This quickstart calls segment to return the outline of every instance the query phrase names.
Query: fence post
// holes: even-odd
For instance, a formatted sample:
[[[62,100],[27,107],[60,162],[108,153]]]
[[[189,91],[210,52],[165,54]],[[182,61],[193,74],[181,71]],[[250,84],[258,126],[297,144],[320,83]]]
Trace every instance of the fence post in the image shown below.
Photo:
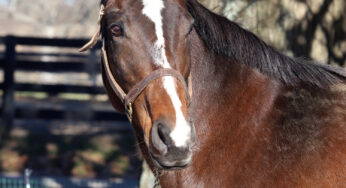
[[[15,108],[14,103],[15,81],[14,76],[16,65],[16,60],[15,58],[16,54],[15,50],[16,42],[16,38],[13,36],[7,36],[5,39],[6,50],[5,55],[3,67],[4,71],[3,93],[2,118],[0,130],[0,137],[1,145],[3,140],[7,137],[11,128],[13,124],[14,118],[14,114]]]
[[[92,83],[92,86],[95,87],[97,86],[97,74],[98,72],[95,65],[100,65],[97,63],[99,59],[96,53],[96,49],[95,47],[91,49],[90,50],[86,66],[87,73],[89,74],[89,79]],[[91,99],[94,103],[96,100],[96,95],[92,95]]]
[[[95,86],[97,81],[97,75],[98,71],[96,70],[99,70],[94,68],[96,68],[95,64],[98,65],[100,64],[96,63],[99,61],[99,58],[96,53],[96,49],[95,48],[91,48],[89,53],[87,62],[88,62],[86,66],[87,66],[87,70],[89,74],[89,76],[92,82],[92,85]]]

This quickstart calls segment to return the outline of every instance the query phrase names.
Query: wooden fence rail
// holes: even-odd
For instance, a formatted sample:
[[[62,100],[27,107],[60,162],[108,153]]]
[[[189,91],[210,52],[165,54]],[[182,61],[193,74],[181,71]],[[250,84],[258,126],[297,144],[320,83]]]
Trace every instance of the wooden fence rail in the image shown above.
[[[91,61],[95,61],[95,56],[97,59],[96,50],[100,47],[99,43],[94,49],[92,49],[89,55],[61,52],[63,53],[48,53],[44,55],[59,57],[75,58],[74,60],[66,61],[44,62],[39,60],[26,58],[30,56],[38,56],[42,54],[35,52],[16,52],[16,46],[54,47],[65,48],[74,48],[76,50],[88,41],[84,39],[52,39],[40,38],[22,37],[8,36],[6,37],[0,37],[0,43],[6,46],[3,58],[0,57],[0,68],[2,68],[4,73],[3,83],[0,83],[0,88],[3,92],[2,99],[2,113],[1,111],[2,120],[0,130],[0,134],[12,126],[15,118],[31,118],[62,119],[66,117],[64,111],[53,109],[30,109],[30,112],[25,109],[16,109],[15,104],[15,92],[18,91],[43,92],[48,94],[69,93],[89,94],[90,95],[105,94],[105,89],[101,86],[89,86],[79,85],[57,84],[52,85],[46,84],[16,83],[14,75],[16,71],[32,71],[39,72],[62,73],[87,73],[90,75],[100,74],[100,65],[96,62],[89,62]],[[74,117],[76,119],[114,121],[126,121],[125,117],[114,112],[104,111],[98,111],[91,114],[90,116],[83,118],[83,112],[76,112],[69,115],[69,118]]]

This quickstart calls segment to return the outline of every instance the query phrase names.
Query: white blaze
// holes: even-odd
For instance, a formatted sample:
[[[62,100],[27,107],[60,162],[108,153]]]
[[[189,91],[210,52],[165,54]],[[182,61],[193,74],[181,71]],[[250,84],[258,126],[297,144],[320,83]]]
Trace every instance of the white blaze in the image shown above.
[[[152,51],[155,62],[155,64],[164,68],[171,68],[166,55],[165,48],[165,41],[163,32],[163,28],[162,17],[161,12],[164,7],[164,4],[162,0],[142,0],[144,7],[142,13],[148,17],[155,25],[155,31],[157,36],[157,40],[154,45]],[[185,146],[190,136],[191,129],[186,120],[181,110],[182,104],[178,96],[175,85],[174,78],[172,77],[163,77],[163,83],[164,87],[167,93],[170,97],[176,113],[176,125],[174,129],[170,135],[175,144],[176,147],[181,147]]]

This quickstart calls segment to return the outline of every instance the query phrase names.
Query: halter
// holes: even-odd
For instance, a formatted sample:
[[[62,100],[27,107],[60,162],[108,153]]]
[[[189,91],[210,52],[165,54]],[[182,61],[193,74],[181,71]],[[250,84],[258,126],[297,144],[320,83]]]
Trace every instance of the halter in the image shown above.
[[[103,61],[103,65],[106,75],[107,78],[113,90],[118,97],[122,102],[124,105],[126,114],[130,122],[132,122],[133,108],[133,104],[138,97],[151,82],[159,78],[166,76],[172,76],[178,79],[183,85],[186,97],[188,104],[190,100],[187,86],[184,77],[177,71],[173,69],[169,69],[165,68],[156,70],[151,73],[141,81],[134,86],[127,94],[124,91],[116,81],[111,72],[109,64],[107,55],[105,49],[105,41],[103,38],[103,45],[101,51]]]
[[[151,73],[141,81],[134,86],[127,94],[125,92],[118,83],[115,79],[112,73],[109,65],[108,58],[106,51],[106,45],[104,37],[102,40],[101,57],[102,55],[102,65],[104,69],[107,79],[111,87],[114,92],[124,105],[126,116],[132,124],[133,112],[133,104],[138,97],[151,82],[161,77],[170,76],[174,77],[180,81],[183,85],[185,93],[187,103],[190,104],[190,96],[192,96],[192,81],[191,72],[188,78],[188,87],[185,80],[181,73],[173,69],[169,68],[157,69]],[[96,44],[100,37],[101,31],[101,21],[104,15],[104,9],[105,9],[104,5],[101,5],[98,21],[98,28],[96,33],[92,37],[90,41],[81,48],[80,47],[80,52],[86,51],[92,48]],[[155,177],[154,188],[158,188],[161,187],[159,177],[164,173],[159,169],[155,169]]]
[[[173,69],[169,68],[164,68],[155,70],[146,77],[141,81],[134,86],[127,94],[125,92],[118,83],[115,79],[111,71],[109,64],[105,46],[105,40],[103,37],[102,42],[101,54],[102,58],[102,64],[105,71],[106,77],[111,87],[114,92],[124,105],[126,114],[131,124],[132,123],[133,113],[133,104],[138,97],[151,82],[161,77],[170,76],[174,77],[180,81],[183,85],[185,93],[187,103],[190,104],[190,93],[191,89],[187,85],[184,77],[177,71]],[[79,50],[82,52],[91,49],[97,42],[100,36],[101,30],[101,21],[103,17],[104,13],[104,5],[101,5],[101,8],[98,21],[98,29],[96,33],[95,33],[90,41]],[[189,76],[189,82],[191,80]]]

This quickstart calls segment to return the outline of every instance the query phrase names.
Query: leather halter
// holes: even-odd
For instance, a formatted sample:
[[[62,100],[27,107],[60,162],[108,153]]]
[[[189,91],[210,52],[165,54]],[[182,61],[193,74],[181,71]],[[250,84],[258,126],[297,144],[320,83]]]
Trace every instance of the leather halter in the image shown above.
[[[103,37],[102,44],[101,52],[102,60],[102,65],[104,68],[106,76],[111,87],[114,92],[124,105],[126,114],[130,122],[132,122],[133,110],[133,104],[138,97],[152,81],[166,76],[170,76],[174,77],[179,80],[182,84],[184,88],[186,99],[186,101],[189,105],[190,101],[190,94],[192,93],[191,84],[191,76],[189,76],[189,89],[184,78],[181,73],[173,69],[169,68],[164,68],[158,69],[149,74],[148,76],[138,83],[126,94],[125,92],[118,83],[115,79],[112,73],[110,68],[107,54],[105,48],[105,40]],[[96,33],[95,33],[90,41],[80,49],[81,52],[85,51],[93,47],[97,42],[100,36],[101,26],[101,21],[103,17],[104,13],[104,6],[101,4],[101,8],[98,21],[98,29]]]
[[[101,51],[103,61],[102,62],[108,81],[110,84],[114,92],[124,105],[126,113],[127,116],[130,122],[132,122],[132,118],[133,110],[132,106],[134,102],[138,97],[151,82],[159,78],[167,76],[171,76],[177,78],[182,84],[184,88],[187,103],[191,102],[190,101],[190,97],[188,92],[189,90],[187,86],[186,82],[183,76],[177,71],[173,69],[169,68],[164,68],[158,69],[152,72],[128,91],[127,95],[118,83],[113,76],[112,72],[111,72],[105,47],[105,42],[103,39],[103,43]]]

